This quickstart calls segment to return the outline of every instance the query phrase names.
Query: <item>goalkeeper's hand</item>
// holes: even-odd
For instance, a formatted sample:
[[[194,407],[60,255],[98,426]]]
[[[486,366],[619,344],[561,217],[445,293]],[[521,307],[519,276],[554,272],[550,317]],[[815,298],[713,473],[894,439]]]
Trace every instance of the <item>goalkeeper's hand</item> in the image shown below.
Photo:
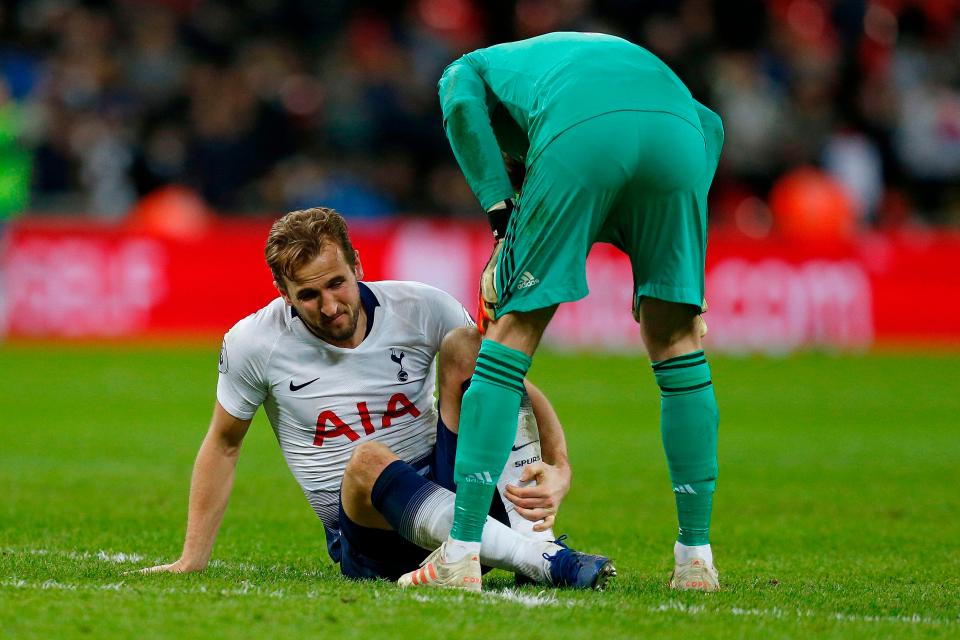
[[[499,240],[495,242],[493,251],[481,275],[476,318],[478,329],[483,336],[489,324],[495,320],[495,307],[500,298],[496,289],[496,272],[499,256],[502,250],[503,240]]]
[[[488,219],[494,239],[494,249],[482,273],[480,283],[478,305],[476,317],[477,325],[481,335],[485,334],[487,327],[494,319],[494,310],[499,298],[496,288],[496,269],[503,242],[511,216],[515,208],[515,202],[511,197],[494,205],[487,210]]]
[[[488,219],[495,242],[501,241],[505,237],[510,218],[515,208],[515,203],[513,198],[509,198],[505,200],[495,204],[487,210]]]

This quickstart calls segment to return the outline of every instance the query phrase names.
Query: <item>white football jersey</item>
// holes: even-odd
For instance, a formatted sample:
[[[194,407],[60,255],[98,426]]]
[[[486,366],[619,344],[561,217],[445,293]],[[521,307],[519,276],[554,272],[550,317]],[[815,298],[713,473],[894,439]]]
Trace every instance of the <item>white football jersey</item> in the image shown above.
[[[335,347],[313,335],[281,297],[236,324],[224,337],[217,391],[218,403],[235,418],[250,419],[263,404],[287,464],[326,527],[337,528],[339,489],[345,467],[357,443],[375,440],[383,443],[402,459],[412,463],[428,455],[435,443],[437,414],[434,404],[435,361],[442,339],[450,330],[474,324],[463,306],[449,294],[427,285],[413,282],[386,281],[360,283],[366,309],[375,304],[371,327],[363,342],[354,349]]]

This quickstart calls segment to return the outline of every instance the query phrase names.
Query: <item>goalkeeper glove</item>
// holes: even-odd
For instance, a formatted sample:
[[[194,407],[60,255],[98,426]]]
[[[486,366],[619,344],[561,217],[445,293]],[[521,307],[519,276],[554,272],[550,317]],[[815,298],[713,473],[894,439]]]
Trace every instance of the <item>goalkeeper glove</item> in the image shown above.
[[[496,287],[496,279],[497,265],[503,244],[503,240],[496,240],[492,253],[481,275],[478,300],[478,306],[476,319],[478,328],[481,334],[485,334],[488,324],[495,319],[495,305],[500,300]]]
[[[499,297],[496,287],[496,274],[497,264],[510,218],[515,208],[515,203],[513,199],[509,198],[494,205],[487,210],[488,219],[494,239],[494,249],[482,273],[480,282],[477,315],[476,319],[479,331],[484,334],[489,323],[494,320],[494,310]]]
[[[495,241],[502,240],[505,236],[510,218],[515,208],[514,198],[510,198],[495,204],[487,210],[488,219],[493,235]]]

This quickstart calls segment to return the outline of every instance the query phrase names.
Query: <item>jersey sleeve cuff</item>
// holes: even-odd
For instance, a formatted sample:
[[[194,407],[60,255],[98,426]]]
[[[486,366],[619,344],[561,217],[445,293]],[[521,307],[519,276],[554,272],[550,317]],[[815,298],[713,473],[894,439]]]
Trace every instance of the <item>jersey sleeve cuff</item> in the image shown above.
[[[235,418],[241,420],[249,420],[253,418],[256,413],[257,408],[255,407],[252,411],[248,409],[243,409],[236,403],[223,397],[218,394],[217,399],[218,402],[225,411]]]
[[[507,179],[508,185],[495,191],[492,191],[490,195],[485,195],[481,200],[481,205],[485,212],[489,212],[494,205],[515,197],[515,193],[512,186],[509,183],[509,179]]]

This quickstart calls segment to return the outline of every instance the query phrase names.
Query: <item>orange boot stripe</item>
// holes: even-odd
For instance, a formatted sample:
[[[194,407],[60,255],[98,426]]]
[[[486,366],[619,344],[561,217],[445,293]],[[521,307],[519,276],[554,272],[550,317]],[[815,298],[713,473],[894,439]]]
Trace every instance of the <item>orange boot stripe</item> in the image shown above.
[[[438,576],[437,575],[436,571],[432,563],[431,563],[426,566],[429,568],[430,579],[434,581],[436,581]]]

